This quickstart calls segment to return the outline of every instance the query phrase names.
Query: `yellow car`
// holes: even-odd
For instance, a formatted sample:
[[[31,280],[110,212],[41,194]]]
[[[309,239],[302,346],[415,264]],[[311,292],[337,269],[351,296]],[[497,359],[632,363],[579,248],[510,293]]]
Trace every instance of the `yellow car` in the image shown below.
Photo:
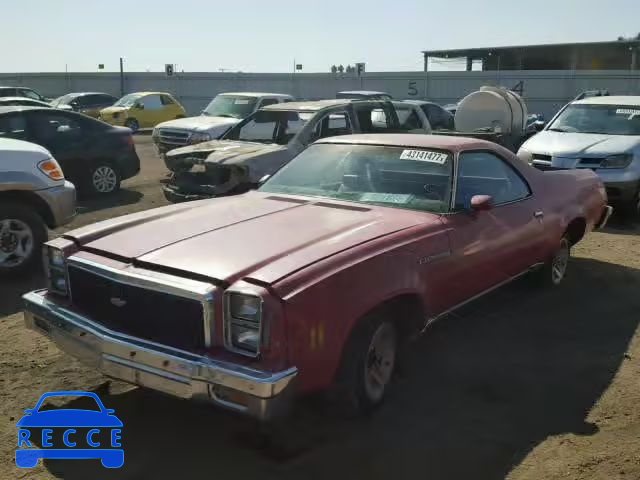
[[[148,128],[153,127],[162,122],[185,117],[186,112],[173,96],[168,93],[162,92],[139,92],[126,95],[111,106],[100,110],[99,119],[109,124],[128,127],[134,132],[141,128]]]

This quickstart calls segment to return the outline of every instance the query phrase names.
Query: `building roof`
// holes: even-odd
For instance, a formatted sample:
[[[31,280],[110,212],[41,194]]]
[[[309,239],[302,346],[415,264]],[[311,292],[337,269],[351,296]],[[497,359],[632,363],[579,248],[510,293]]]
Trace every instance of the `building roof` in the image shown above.
[[[640,46],[640,40],[615,40],[613,41],[587,42],[524,45],[512,46],[483,47],[477,47],[460,49],[426,50],[421,52],[430,57],[450,58],[463,57],[471,57],[482,56],[494,52],[513,50],[525,50],[576,47],[621,47]]]
[[[430,148],[454,151],[473,149],[478,149],[495,148],[495,143],[468,137],[424,134],[356,134],[324,138],[316,141],[315,143],[361,144],[406,147]]]
[[[571,103],[578,104],[608,105],[614,105],[631,106],[640,107],[640,96],[600,96],[596,97],[591,97],[576,101]]]

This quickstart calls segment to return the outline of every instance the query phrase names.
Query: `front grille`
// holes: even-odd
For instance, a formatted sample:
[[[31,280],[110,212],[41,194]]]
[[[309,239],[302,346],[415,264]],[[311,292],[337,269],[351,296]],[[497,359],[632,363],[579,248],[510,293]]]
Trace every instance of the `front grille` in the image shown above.
[[[190,136],[189,131],[160,128],[158,131],[159,137],[159,141],[164,144],[179,146],[186,145]]]
[[[549,155],[536,154],[532,154],[532,159],[535,161],[547,162],[551,162],[552,161],[552,157]]]
[[[596,168],[600,167],[601,164],[604,159],[605,158],[582,158],[579,162],[578,167],[583,168]]]
[[[92,320],[112,330],[188,351],[197,351],[205,348],[204,325],[204,313],[202,303],[197,300],[126,284],[109,279],[69,264],[68,269],[71,295],[73,304],[84,314]]]

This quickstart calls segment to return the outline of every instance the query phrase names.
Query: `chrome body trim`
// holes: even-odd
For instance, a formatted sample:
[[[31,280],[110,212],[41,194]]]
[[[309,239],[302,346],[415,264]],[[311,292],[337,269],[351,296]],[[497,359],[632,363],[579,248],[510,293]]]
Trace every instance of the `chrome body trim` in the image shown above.
[[[613,212],[613,207],[606,204],[602,215],[595,227],[597,229],[602,229],[607,225],[608,221],[611,216]]]
[[[67,260],[67,268],[71,266],[116,282],[155,291],[200,301],[203,309],[203,322],[205,346],[210,347],[213,336],[214,318],[213,294],[216,286],[208,283],[130,266],[123,269],[114,268],[72,255]],[[69,290],[73,296],[72,287],[69,283]]]
[[[126,382],[161,391],[180,398],[208,401],[227,408],[232,406],[225,400],[219,399],[211,393],[216,385],[232,389],[246,395],[248,406],[243,413],[266,420],[279,404],[275,400],[283,400],[291,396],[281,394],[292,391],[290,387],[298,372],[295,366],[279,372],[264,371],[226,361],[217,360],[207,356],[184,351],[110,330],[71,310],[63,304],[48,298],[46,289],[28,293],[23,296],[25,306],[24,315],[26,327],[47,336],[63,351],[109,376]]]

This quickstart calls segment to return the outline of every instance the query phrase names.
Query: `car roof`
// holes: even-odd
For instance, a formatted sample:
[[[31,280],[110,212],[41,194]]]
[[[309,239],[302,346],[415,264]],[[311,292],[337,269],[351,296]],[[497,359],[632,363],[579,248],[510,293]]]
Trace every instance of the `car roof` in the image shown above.
[[[473,138],[453,136],[424,134],[358,134],[354,135],[347,135],[323,138],[314,143],[349,144],[363,144],[389,146],[404,147],[442,149],[457,152],[462,150],[477,149],[488,149],[495,150],[495,143]]]
[[[352,104],[374,104],[378,105],[382,102],[389,102],[397,106],[406,106],[406,103],[399,101],[384,100],[364,99],[346,99],[327,99],[311,101],[303,101],[291,102],[269,105],[263,108],[263,110],[294,111],[317,111],[328,108],[335,107],[344,106]]]
[[[358,90],[354,90],[352,91],[341,91],[337,93],[340,94],[349,94],[368,95],[388,95],[390,94],[386,92],[376,91]]]
[[[293,98],[291,95],[287,94],[276,93],[262,92],[222,92],[218,95],[232,95],[241,96],[258,97],[262,97],[266,96],[282,98]]]
[[[31,101],[43,104],[47,102],[45,102],[35,99],[26,97],[18,96],[9,96],[7,97],[0,97],[0,102],[11,101]]]
[[[0,114],[8,113],[18,111],[27,111],[36,110],[47,111],[51,111],[51,107],[37,106],[0,106]]]
[[[144,96],[149,95],[172,95],[168,92],[154,91],[141,91],[137,92],[131,92],[123,96],[134,95]]]
[[[103,92],[73,92],[60,96],[64,97],[68,96],[74,98],[81,97],[79,96],[94,95],[107,95],[113,97],[115,97],[113,95]]]
[[[574,104],[583,104],[606,105],[617,105],[640,106],[640,96],[630,96],[604,96],[590,97],[572,102]]]
[[[26,89],[33,90],[32,88],[23,86],[19,86],[3,85],[5,86],[0,86],[0,89],[11,89],[9,88],[16,89]]]

